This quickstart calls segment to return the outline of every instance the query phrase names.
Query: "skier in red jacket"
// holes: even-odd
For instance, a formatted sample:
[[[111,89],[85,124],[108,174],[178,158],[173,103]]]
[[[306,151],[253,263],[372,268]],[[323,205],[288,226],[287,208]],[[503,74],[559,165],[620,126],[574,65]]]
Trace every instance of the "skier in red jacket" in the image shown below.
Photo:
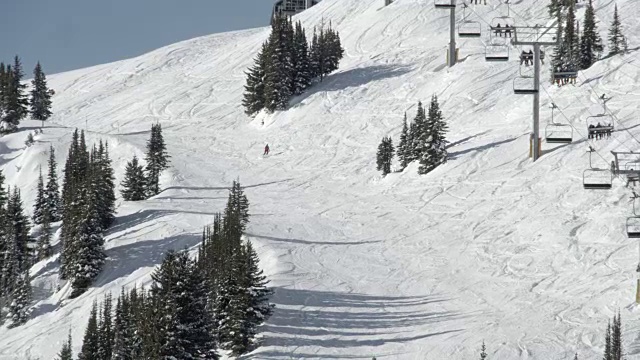
[[[264,156],[269,154],[269,145],[267,144],[264,149],[263,157]]]

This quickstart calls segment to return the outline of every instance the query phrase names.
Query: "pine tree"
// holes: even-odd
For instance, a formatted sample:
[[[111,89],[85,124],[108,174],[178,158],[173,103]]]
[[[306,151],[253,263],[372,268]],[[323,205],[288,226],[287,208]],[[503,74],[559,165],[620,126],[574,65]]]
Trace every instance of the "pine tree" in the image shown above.
[[[45,191],[46,207],[49,213],[51,222],[56,222],[61,220],[61,201],[59,191],[57,172],[57,165],[55,157],[55,151],[52,145],[49,152],[47,185]]]
[[[562,52],[561,57],[563,70],[574,71],[577,69],[578,61],[578,57],[575,55],[579,52],[576,46],[578,44],[576,28],[575,3],[571,2],[567,9],[567,13],[565,21],[564,33],[562,41]]]
[[[597,27],[594,8],[591,0],[589,0],[585,13],[583,25],[583,31],[580,49],[580,64],[582,69],[587,69],[599,58],[599,54],[603,52],[602,40],[597,29]]]
[[[250,68],[246,74],[247,78],[242,103],[248,116],[252,116],[261,110],[265,107],[265,72],[267,65],[267,61],[269,58],[269,46],[267,42],[265,42],[254,60],[254,66]]]
[[[485,342],[483,341],[481,349],[480,358],[480,360],[486,360],[487,358]]]
[[[397,154],[400,161],[401,170],[404,170],[409,163],[411,157],[409,153],[409,130],[407,122],[407,118],[406,113],[404,115],[402,131],[401,130],[400,141],[397,150]]]
[[[420,166],[418,170],[418,174],[425,174],[431,171],[441,164],[445,163],[447,159],[447,153],[446,146],[447,142],[445,137],[447,129],[447,125],[444,121],[438,102],[437,98],[434,94],[430,103],[428,120],[425,125],[425,131],[422,136],[420,145],[421,149]]]
[[[284,17],[277,16],[272,23],[272,30],[269,39],[269,55],[265,72],[265,107],[268,111],[272,112],[276,110],[285,110],[288,106],[289,100],[292,94],[291,92],[292,58],[291,52],[292,46],[287,42],[290,40],[288,28],[289,28],[289,21]]]
[[[36,257],[38,261],[44,260],[51,256],[52,249],[51,248],[51,225],[49,212],[45,212],[43,218],[42,223],[36,244]]]
[[[310,62],[308,44],[305,32],[302,26],[301,22],[296,22],[293,44],[293,83],[292,92],[295,96],[301,94],[304,90],[310,86],[311,82]]]
[[[384,137],[378,147],[377,158],[377,170],[382,171],[384,177],[391,172],[391,163],[393,158],[394,152],[392,141],[391,137]]]
[[[27,108],[28,102],[24,93],[26,86],[21,82],[23,75],[21,61],[17,55],[14,60],[14,64],[12,68],[8,68],[6,72],[8,73],[6,81],[5,113],[2,119],[0,119],[0,131],[6,133],[15,131],[20,122],[27,113]]]
[[[32,241],[31,237],[29,236],[30,228],[28,217],[24,214],[23,205],[20,192],[17,188],[14,188],[11,197],[8,202],[6,214],[9,225],[8,231],[9,241],[13,243],[15,252],[16,275],[17,277],[18,273],[31,266],[31,254],[30,244]]]
[[[246,307],[247,311],[245,317],[247,324],[247,333],[250,342],[254,339],[257,332],[257,327],[265,322],[272,314],[274,306],[268,302],[273,291],[267,288],[268,282],[263,272],[259,267],[259,259],[250,241],[247,242],[243,253],[246,259],[246,263],[244,267],[245,271],[245,281],[242,285],[245,290],[248,306]]]
[[[216,323],[218,324],[217,333],[221,348],[226,350],[230,350],[232,354],[236,356],[246,352],[250,345],[250,333],[248,325],[246,311],[248,304],[245,295],[246,291],[243,287],[243,275],[245,271],[242,251],[242,247],[238,247],[229,257],[229,263],[225,271],[225,276],[218,289],[214,302],[214,309],[213,313],[217,316]]]
[[[112,325],[112,298],[110,294],[106,294],[102,306],[102,311],[98,329],[98,337],[99,341],[98,352],[98,359],[103,360],[111,360],[114,347],[114,333]]]
[[[100,341],[100,336],[98,326],[98,307],[96,302],[94,301],[91,311],[86,329],[84,335],[82,347],[78,357],[79,360],[101,360],[98,354]]]
[[[37,184],[36,194],[36,198],[34,202],[32,219],[34,224],[42,224],[44,213],[48,212],[47,205],[46,197],[44,189],[44,183],[41,169],[40,171]]]
[[[104,230],[110,227],[115,218],[115,202],[116,200],[114,183],[115,179],[111,161],[108,150],[108,143],[104,143],[100,140],[98,148],[94,157],[94,162],[92,165],[93,176],[96,177],[96,186],[93,190],[96,196],[98,209],[100,226]]]
[[[562,0],[550,0],[548,7],[549,17],[554,18],[558,16],[558,13],[560,13],[562,9]]]
[[[138,201],[146,199],[146,192],[145,188],[146,180],[142,166],[138,164],[138,158],[134,155],[133,159],[127,163],[125,170],[125,177],[122,183],[121,195],[125,201]]]
[[[73,360],[72,343],[72,339],[70,331],[66,342],[63,345],[60,351],[57,356],[58,356],[56,360]]]
[[[327,74],[328,74],[338,69],[340,60],[343,58],[344,53],[338,32],[331,28],[331,25],[325,34],[326,39],[325,42],[327,48],[326,55],[326,63],[325,70]]]
[[[611,324],[609,321],[605,335],[605,348],[603,360],[613,360],[612,353],[612,341],[611,334],[612,330],[611,328]]]
[[[618,12],[617,4],[615,4],[613,21],[609,29],[609,55],[613,55],[621,53],[624,50],[626,50],[626,39],[622,32],[622,27]]]
[[[314,30],[311,43],[309,47],[309,68],[312,79],[320,78],[320,81],[322,81],[321,59],[322,57],[320,46],[320,38],[317,32],[315,27]]]
[[[412,140],[411,149],[411,160],[417,160],[421,158],[423,154],[423,144],[424,140],[427,135],[428,131],[427,126],[427,119],[425,111],[423,106],[421,102],[418,102],[418,106],[417,110],[416,115],[411,125],[410,130],[410,136]]]
[[[621,320],[620,314],[618,311],[618,315],[614,315],[613,325],[611,333],[611,356],[612,360],[622,360],[623,348],[622,343]]]
[[[47,86],[45,75],[39,62],[38,62],[34,70],[34,78],[32,81],[32,87],[30,101],[32,118],[35,120],[41,120],[44,128],[44,123],[51,115],[51,98],[52,94],[50,90]]]
[[[168,168],[168,161],[170,157],[167,152],[165,143],[163,138],[161,124],[152,125],[151,136],[147,144],[147,150],[145,158],[146,164],[147,196],[150,197],[156,195],[160,192],[159,187],[159,178],[162,171]]]
[[[22,274],[18,277],[16,285],[11,297],[11,303],[10,301],[8,316],[11,320],[10,327],[15,327],[23,324],[28,320],[30,313],[30,307],[32,299],[32,293],[29,274],[29,268],[22,269]]]
[[[229,192],[227,204],[225,209],[224,224],[224,230],[228,240],[236,246],[240,244],[241,237],[249,221],[249,202],[238,180],[234,180],[231,188]]]

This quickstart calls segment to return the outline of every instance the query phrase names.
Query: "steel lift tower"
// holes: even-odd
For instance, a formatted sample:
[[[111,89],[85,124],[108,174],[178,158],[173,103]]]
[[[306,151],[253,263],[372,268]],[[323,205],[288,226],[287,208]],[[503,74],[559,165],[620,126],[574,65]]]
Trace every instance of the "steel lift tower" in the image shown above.
[[[443,9],[450,10],[450,39],[448,55],[448,66],[451,67],[455,65],[457,60],[456,57],[456,44],[455,40],[456,36],[456,18],[455,14],[456,6],[456,0],[435,0],[435,9]]]

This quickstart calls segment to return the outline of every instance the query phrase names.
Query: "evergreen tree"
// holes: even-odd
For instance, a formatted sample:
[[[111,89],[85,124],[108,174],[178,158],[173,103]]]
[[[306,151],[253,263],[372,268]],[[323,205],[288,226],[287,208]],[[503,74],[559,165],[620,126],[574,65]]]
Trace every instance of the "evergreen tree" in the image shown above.
[[[52,249],[51,248],[51,230],[50,217],[49,212],[45,212],[44,214],[42,223],[36,244],[36,257],[38,261],[44,260],[51,256]]]
[[[72,344],[72,340],[71,333],[70,334],[69,332],[68,339],[63,345],[60,351],[57,356],[59,357],[55,360],[73,360]]]
[[[4,118],[6,102],[7,92],[7,73],[5,68],[5,64],[2,62],[0,62],[0,119]]]
[[[427,126],[427,119],[425,111],[423,106],[421,102],[418,102],[418,106],[417,110],[416,115],[411,125],[410,130],[410,136],[412,140],[411,149],[411,161],[420,159],[421,158],[424,145],[423,145],[426,135],[428,131]]]
[[[23,270],[31,267],[31,251],[29,246],[32,241],[29,235],[30,229],[28,218],[24,213],[23,206],[20,193],[18,189],[14,188],[11,196],[7,204],[6,214],[9,228],[6,228],[9,240],[13,245],[15,261],[15,275],[17,276]]]
[[[480,360],[485,360],[487,359],[486,348],[484,341],[483,341],[481,349],[480,358]]]
[[[409,130],[407,122],[407,118],[406,113],[404,115],[402,131],[401,130],[400,141],[397,150],[397,154],[400,161],[401,170],[404,170],[409,163],[411,157],[409,153]]]
[[[320,46],[320,38],[317,32],[315,27],[311,43],[309,47],[309,68],[312,79],[319,78],[322,82],[322,71],[321,67],[322,61],[322,55]]]
[[[247,78],[242,103],[248,116],[252,116],[264,108],[266,103],[265,96],[265,72],[269,56],[269,46],[267,42],[265,42],[254,60],[254,66],[250,68],[246,74]]]
[[[305,32],[302,26],[301,22],[297,21],[295,28],[295,32],[293,42],[293,81],[292,94],[297,95],[301,94],[304,90],[310,86],[312,77],[310,69],[310,64],[308,44]]]
[[[578,38],[576,29],[576,25],[575,4],[571,2],[567,9],[567,13],[565,21],[564,33],[562,41],[562,62],[563,70],[574,71],[577,69],[578,61],[578,57],[575,55],[579,52],[576,46],[578,43]]]
[[[431,171],[441,164],[445,163],[447,159],[447,153],[446,146],[447,142],[445,137],[447,129],[447,125],[444,121],[438,102],[437,98],[434,94],[430,103],[428,119],[425,126],[426,130],[423,134],[421,140],[421,149],[420,166],[418,170],[419,174],[425,174]]]
[[[611,328],[611,324],[609,321],[605,335],[605,348],[603,360],[613,360],[612,353],[612,347]]]
[[[580,64],[582,69],[587,69],[599,58],[599,54],[603,52],[602,40],[597,29],[597,27],[594,8],[591,0],[589,0],[585,13],[583,25],[583,31],[580,49]]]
[[[8,132],[14,132],[21,121],[27,113],[27,108],[28,102],[24,93],[26,86],[21,82],[23,75],[21,61],[17,55],[14,60],[14,64],[12,68],[7,68],[5,89],[6,93],[3,119],[0,119],[0,131],[7,133]]]
[[[94,162],[92,168],[93,175],[96,179],[96,185],[93,190],[96,196],[98,209],[100,226],[104,230],[110,227],[115,218],[115,202],[116,200],[114,183],[115,179],[111,161],[108,150],[108,143],[104,143],[100,140],[98,148],[94,157]]]
[[[41,120],[44,128],[44,123],[51,115],[51,98],[52,94],[50,90],[47,86],[45,75],[39,62],[38,62],[34,70],[34,77],[32,81],[32,87],[30,101],[32,118],[35,120]]]
[[[228,240],[234,244],[234,247],[239,246],[241,237],[249,221],[249,202],[238,180],[234,180],[228,196],[228,201],[225,209],[224,226],[224,230]]]
[[[84,335],[82,347],[78,357],[79,360],[101,360],[98,354],[99,351],[100,337],[98,325],[98,307],[96,302],[94,301],[91,311],[87,326]]]
[[[391,137],[384,137],[378,147],[377,158],[377,170],[382,171],[383,175],[384,176],[391,172],[391,163],[393,158],[394,152],[392,141]]]
[[[563,1],[561,0],[550,0],[548,7],[549,17],[553,18],[557,17],[560,12],[562,11]]]
[[[33,212],[32,219],[34,224],[42,224],[43,218],[44,213],[48,211],[47,207],[46,209],[47,204],[46,197],[44,189],[44,183],[41,169],[40,171],[37,184],[36,197],[33,207]]]
[[[246,292],[248,306],[246,307],[247,313],[245,317],[247,324],[247,334],[250,340],[254,339],[257,332],[257,327],[265,322],[272,314],[274,306],[269,303],[269,299],[274,292],[267,288],[268,282],[263,272],[259,267],[259,259],[250,241],[247,241],[243,254],[245,255],[246,263],[244,267],[245,271],[245,283],[242,285]]]
[[[98,329],[98,337],[99,341],[98,352],[98,359],[103,360],[111,360],[114,346],[114,330],[112,326],[112,298],[110,294],[106,294],[102,306],[102,311]]]
[[[52,145],[49,152],[48,171],[47,183],[45,191],[46,207],[49,213],[51,222],[56,222],[61,220],[61,202],[60,198],[57,174],[57,165],[55,157],[55,151]]]
[[[618,311],[618,315],[614,315],[613,325],[611,333],[611,356],[612,360],[622,360],[623,348],[622,344],[621,321],[620,314]]]
[[[338,32],[331,28],[331,25],[325,34],[325,43],[327,48],[326,57],[326,63],[325,70],[327,74],[328,74],[338,69],[340,60],[343,58],[344,53]]]
[[[272,23],[272,30],[268,41],[269,45],[267,64],[265,71],[265,107],[268,111],[272,112],[276,110],[284,110],[288,107],[288,103],[291,96],[291,76],[293,72],[292,58],[289,29],[290,23],[285,17],[277,16]]]
[[[147,150],[145,158],[146,162],[147,195],[150,197],[156,195],[160,192],[159,187],[159,178],[162,171],[168,168],[168,161],[170,157],[167,152],[162,133],[161,125],[159,124],[152,125],[151,136],[147,144]]]
[[[243,275],[245,271],[244,254],[241,253],[243,247],[239,247],[230,255],[228,265],[225,270],[225,274],[219,287],[214,300],[213,312],[216,316],[216,324],[218,324],[217,333],[221,348],[231,351],[236,356],[246,352],[250,345],[251,338],[246,310],[248,305],[247,300],[245,296],[246,290],[243,286]]]
[[[622,27],[618,12],[617,4],[615,4],[613,21],[609,29],[609,38],[608,36],[609,44],[609,55],[613,55],[621,53],[624,50],[626,50],[626,39],[622,32]]]
[[[32,299],[32,294],[29,273],[29,268],[22,269],[22,274],[18,277],[16,285],[11,297],[11,303],[10,301],[8,316],[11,320],[10,327],[15,327],[23,324],[28,320],[30,313],[30,307]]]
[[[125,170],[125,177],[122,183],[121,195],[125,201],[138,201],[146,199],[146,192],[145,188],[146,180],[142,166],[138,164],[138,158],[134,155],[133,159],[127,163]]]

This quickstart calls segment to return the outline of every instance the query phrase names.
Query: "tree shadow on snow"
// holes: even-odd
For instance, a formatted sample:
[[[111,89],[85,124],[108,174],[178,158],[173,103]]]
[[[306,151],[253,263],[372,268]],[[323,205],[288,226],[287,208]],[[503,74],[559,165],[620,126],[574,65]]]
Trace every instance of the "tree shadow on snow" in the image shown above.
[[[473,151],[478,152],[484,151],[498,146],[512,142],[518,139],[518,137],[507,139],[494,142],[475,147],[470,148],[463,150],[455,152],[450,152],[447,160],[453,160],[460,156],[468,153]]]
[[[282,238],[267,236],[260,235],[249,233],[245,233],[246,236],[278,242],[281,242],[307,245],[311,244],[318,245],[338,245],[336,246],[345,245],[357,245],[378,243],[382,240],[358,241],[353,242],[345,241],[325,241],[315,241],[296,239],[286,238]]]
[[[273,316],[268,320],[264,328],[264,346],[278,347],[295,347],[348,348],[381,346],[388,342],[399,343],[462,331],[451,327],[448,321],[462,318],[460,314],[428,308],[449,299],[425,296],[399,297],[389,296],[380,296],[322,291],[276,288],[272,301],[276,305]],[[265,350],[245,358],[272,359],[285,357],[306,358],[323,358],[320,354],[289,353],[283,350]],[[337,356],[333,354],[325,358],[371,358],[362,356]]]
[[[196,190],[194,191],[203,190],[209,190],[216,191],[229,190],[231,187],[209,187],[187,186],[171,186],[161,190],[160,193],[170,190]],[[267,182],[249,185],[242,185],[241,183],[243,189],[258,187],[264,186],[286,182],[293,180],[292,178],[285,179]],[[157,197],[153,197],[150,199],[158,199]],[[169,197],[163,197],[159,199],[165,199]]]
[[[289,104],[292,108],[314,94],[319,92],[338,91],[353,87],[357,87],[385,79],[396,77],[409,73],[412,69],[408,66],[398,65],[376,65],[365,67],[352,69],[331,74],[324,78],[323,82],[315,83],[302,94],[292,99]]]

